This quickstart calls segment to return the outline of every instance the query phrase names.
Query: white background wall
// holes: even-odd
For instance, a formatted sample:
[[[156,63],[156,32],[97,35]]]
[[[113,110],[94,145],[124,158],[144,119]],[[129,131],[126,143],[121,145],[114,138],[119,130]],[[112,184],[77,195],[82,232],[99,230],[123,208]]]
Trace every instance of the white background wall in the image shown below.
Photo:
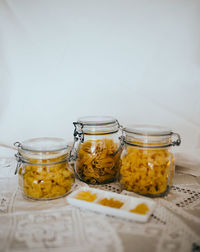
[[[80,116],[89,115],[111,115],[117,117],[123,125],[137,123],[158,124],[167,126],[180,133],[183,140],[182,148],[200,148],[200,0],[53,0],[7,0],[0,0],[0,142],[11,144],[15,141],[38,136],[58,136],[72,139],[73,129],[72,122]]]

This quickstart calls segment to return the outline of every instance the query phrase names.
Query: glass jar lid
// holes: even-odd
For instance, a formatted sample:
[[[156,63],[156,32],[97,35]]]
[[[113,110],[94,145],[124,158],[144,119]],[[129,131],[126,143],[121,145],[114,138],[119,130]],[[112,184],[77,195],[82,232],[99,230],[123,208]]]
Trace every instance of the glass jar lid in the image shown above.
[[[17,148],[18,146],[18,151],[21,157],[21,159],[25,160],[30,159],[52,159],[56,158],[60,156],[66,156],[69,150],[69,147],[67,143],[64,139],[60,138],[42,137],[40,138],[35,138],[29,139],[21,142],[17,142],[14,144]]]
[[[118,120],[112,117],[108,116],[90,116],[86,117],[82,117],[78,119],[77,123],[74,123],[75,127],[77,126],[78,133],[79,132],[81,132],[85,134],[92,135],[101,135],[114,133],[118,131],[119,129],[119,125]]]
[[[60,151],[68,148],[68,146],[65,140],[61,138],[53,138],[47,137],[44,137],[40,138],[35,138],[23,141],[21,144],[21,149],[27,151],[45,152]]]
[[[89,116],[87,117],[82,117],[78,119],[78,122],[83,124],[84,125],[103,125],[116,123],[118,121],[114,118],[109,116]]]
[[[130,145],[146,148],[154,148],[167,147],[171,146],[180,145],[181,141],[180,135],[165,127],[152,125],[134,125],[127,127],[123,128],[124,138],[124,142]]]
[[[168,136],[173,134],[173,132],[168,128],[163,127],[159,126],[147,125],[135,125],[124,128],[124,130],[125,132],[139,135],[148,136]]]

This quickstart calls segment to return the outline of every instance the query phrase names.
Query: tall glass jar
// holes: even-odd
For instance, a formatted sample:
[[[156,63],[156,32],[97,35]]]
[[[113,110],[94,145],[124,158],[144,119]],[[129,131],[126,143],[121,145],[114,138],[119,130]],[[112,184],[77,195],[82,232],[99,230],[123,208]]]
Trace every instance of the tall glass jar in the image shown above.
[[[138,125],[138,126],[126,128],[123,129],[124,149],[121,158],[120,179],[120,183],[123,189],[135,192],[143,195],[152,197],[161,196],[165,195],[169,188],[172,184],[174,172],[175,165],[174,164],[174,157],[171,150],[171,146],[180,145],[181,141],[180,136],[176,133],[174,133],[170,130],[156,126],[148,126]]]
[[[121,134],[120,127],[118,122],[115,118],[103,116],[104,117],[85,117],[81,118],[76,122],[74,124],[75,128],[74,135],[74,145],[73,152],[72,156],[75,161],[75,171],[78,176],[80,180],[90,184],[100,184],[107,183],[111,182],[115,180],[118,174],[121,149],[120,138]]]
[[[16,170],[19,174],[19,184],[22,191],[25,197],[33,199],[41,200],[48,199],[53,199],[58,198],[67,194],[71,191],[72,186],[74,182],[74,176],[73,171],[70,166],[68,162],[69,154],[69,147],[65,141],[65,140],[58,138],[35,138],[24,141],[21,143],[18,142],[14,145],[18,147],[18,152],[16,156],[18,162]]]

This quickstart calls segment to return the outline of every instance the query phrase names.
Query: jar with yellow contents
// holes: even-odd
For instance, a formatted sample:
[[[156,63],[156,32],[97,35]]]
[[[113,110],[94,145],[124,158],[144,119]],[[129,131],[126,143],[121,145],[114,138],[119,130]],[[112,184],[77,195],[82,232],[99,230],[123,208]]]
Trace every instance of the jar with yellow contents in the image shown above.
[[[170,147],[180,145],[181,141],[179,134],[175,133],[170,130],[161,127],[155,126],[147,126],[139,125],[137,126],[128,127],[123,129],[123,133],[124,149],[121,156],[120,179],[120,183],[123,189],[137,193],[143,195],[153,197],[162,196],[166,194],[173,182],[174,170],[175,166],[174,161],[174,157]]]
[[[101,117],[85,117],[81,118],[76,122],[74,124],[75,128],[74,135],[74,144],[72,156],[75,163],[75,171],[79,179],[89,184],[102,184],[111,182],[115,181],[118,174],[121,149],[121,145],[120,138],[121,134],[119,122],[114,118],[105,116]]]
[[[17,142],[15,145],[18,149],[16,156],[18,162],[16,170],[16,174],[18,171],[19,177],[19,184],[22,191],[25,197],[33,199],[41,200],[52,199],[58,198],[67,194],[71,192],[72,186],[74,182],[74,176],[73,171],[68,162],[70,149],[64,139],[58,138],[35,138],[24,141],[21,143]]]

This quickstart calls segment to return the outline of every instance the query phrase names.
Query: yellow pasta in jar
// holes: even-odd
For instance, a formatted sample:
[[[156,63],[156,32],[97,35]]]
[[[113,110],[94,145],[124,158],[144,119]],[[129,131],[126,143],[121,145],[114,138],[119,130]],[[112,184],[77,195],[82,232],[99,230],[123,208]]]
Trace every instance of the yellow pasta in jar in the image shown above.
[[[76,171],[80,179],[88,183],[95,184],[99,184],[114,181],[118,172],[119,164],[120,151],[118,151],[119,145],[111,139],[105,139],[98,140],[89,140],[83,143],[80,148],[78,154],[78,158],[76,162]]]
[[[51,199],[59,197],[67,193],[71,188],[74,181],[74,178],[69,168],[67,161],[59,162],[64,159],[62,157],[51,159],[28,159],[29,162],[24,164],[23,170],[20,170],[20,176],[22,176],[22,182],[21,184],[24,194],[28,197],[36,199]]]
[[[143,148],[139,148],[128,146],[125,154],[122,158],[122,162],[120,170],[120,182],[124,189],[145,195],[150,195],[154,196],[163,194],[167,191],[169,182],[170,176],[172,177],[173,169],[174,165],[173,161],[173,157],[167,148],[159,149]]]

